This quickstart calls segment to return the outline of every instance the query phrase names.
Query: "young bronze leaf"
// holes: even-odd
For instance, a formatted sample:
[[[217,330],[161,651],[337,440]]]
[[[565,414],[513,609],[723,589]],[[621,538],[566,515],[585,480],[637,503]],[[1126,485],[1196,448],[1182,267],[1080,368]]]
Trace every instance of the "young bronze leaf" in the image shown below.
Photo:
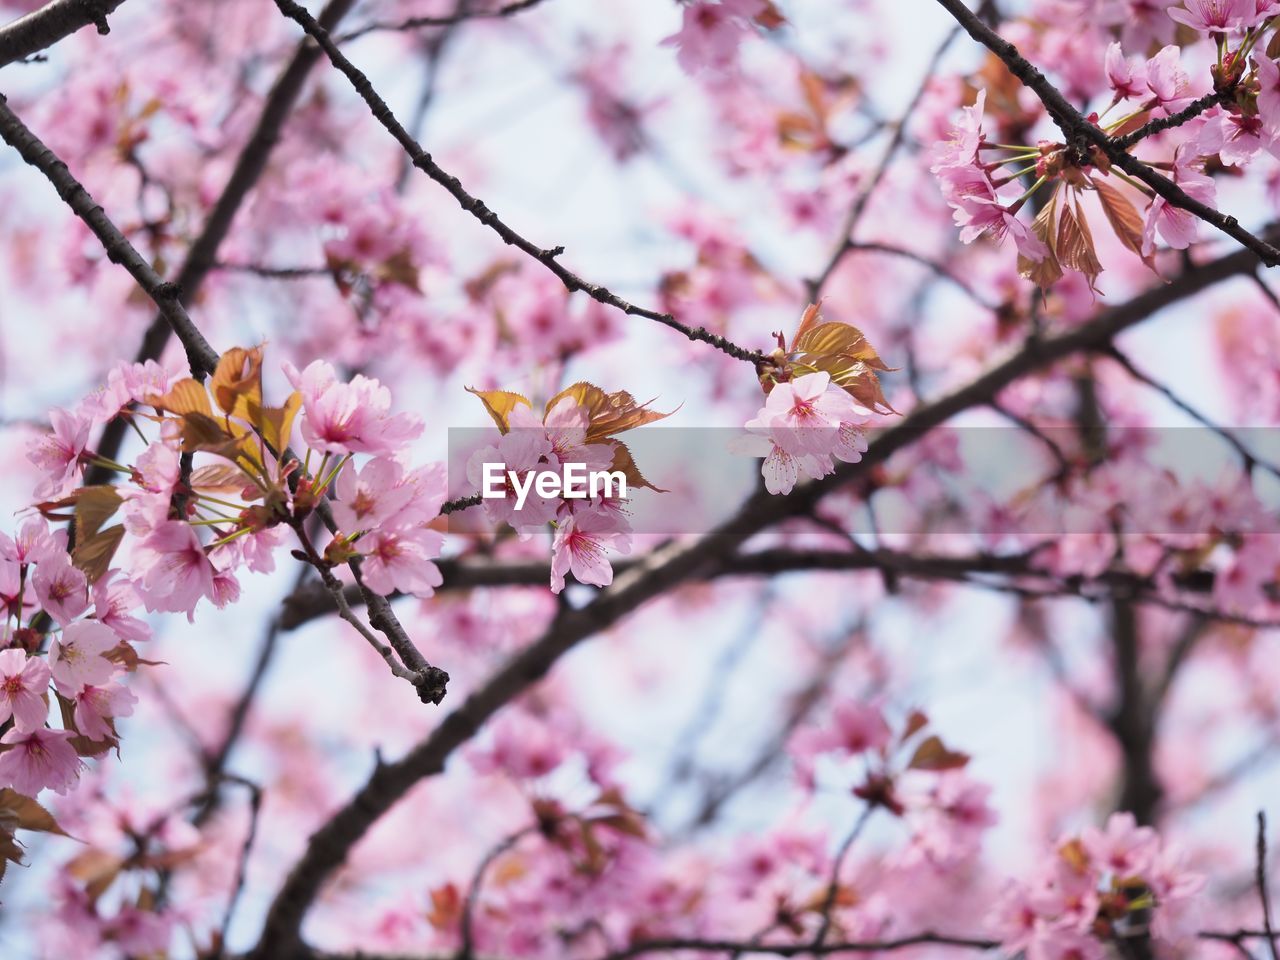
[[[139,657],[136,650],[130,643],[122,640],[117,646],[103,654],[106,659],[121,665],[128,672],[136,672],[139,665],[155,666],[168,665],[165,661],[148,660]]]
[[[510,414],[518,404],[531,407],[530,401],[525,397],[517,393],[502,390],[484,391],[477,390],[471,387],[465,387],[466,391],[475,395],[479,398],[498,427],[501,433],[506,434],[509,429],[508,420]]]
[[[259,346],[251,349],[233,348],[223,354],[210,383],[210,388],[220,409],[225,413],[239,416],[238,408],[243,404],[260,406],[262,402],[261,369],[263,358],[263,348]]]
[[[624,390],[606,394],[601,388],[587,382],[578,382],[559,392],[547,402],[544,415],[550,413],[563,398],[570,397],[586,410],[589,420],[586,437],[587,442],[596,442],[622,432],[669,417],[671,413],[661,413],[647,409],[648,404],[637,404],[633,396]]]
[[[73,554],[73,565],[84,573],[89,583],[96,583],[109,569],[114,555],[120,544],[125,531],[123,524],[117,524],[95,533],[92,537],[78,539]]]
[[[1143,218],[1131,201],[1112,185],[1100,178],[1093,178],[1092,182],[1097,192],[1102,208],[1113,231],[1124,246],[1141,257],[1148,267],[1154,270],[1154,255],[1144,255],[1142,239],[1144,224]]]
[[[212,410],[208,394],[204,386],[192,378],[187,378],[174,384],[168,393],[162,396],[148,396],[147,403],[159,410],[166,411],[178,416],[189,414],[196,414],[211,418]]]
[[[1034,261],[1019,254],[1017,258],[1017,270],[1020,276],[1033,282],[1042,290],[1046,290],[1063,277],[1063,271],[1056,252],[1057,234],[1055,219],[1058,203],[1058,195],[1056,191],[1034,220],[1032,226],[1033,233],[1050,249],[1048,255],[1040,261]]]
[[[8,833],[16,828],[71,837],[58,823],[52,814],[34,799],[9,788],[0,789],[0,824]]]
[[[215,451],[219,449],[231,439],[220,421],[214,418],[211,414],[193,411],[181,415],[181,435],[183,452],[188,453],[199,451]]]
[[[1095,290],[1094,281],[1101,269],[1087,224],[1081,216],[1078,201],[1073,206],[1063,203],[1059,217],[1057,241],[1057,254],[1062,265],[1080,272],[1085,276],[1091,290]]]
[[[791,349],[796,349],[797,342],[814,326],[824,322],[820,312],[820,304],[813,303],[808,305],[802,315],[800,323],[791,341]]]
[[[84,884],[84,892],[92,904],[109,888],[126,864],[125,859],[109,851],[94,847],[75,857],[65,865],[64,869],[70,876]]]
[[[662,493],[669,492],[662,488],[658,488],[644,477],[639,470],[628,447],[621,441],[613,440],[614,454],[610,470],[622,472],[626,478],[628,490],[646,488]]]
[[[951,750],[944,745],[940,738],[935,735],[929,737],[920,744],[908,765],[908,769],[936,771],[957,769],[966,765],[970,758],[966,754]]]
[[[1150,117],[1150,111],[1144,109],[1127,118],[1120,125],[1110,132],[1111,136],[1116,138],[1123,137],[1142,127]]]
[[[119,494],[113,486],[104,484],[85,487],[76,493],[75,520],[77,538],[92,538],[115,512],[123,501]]]
[[[902,733],[900,737],[900,742],[905,742],[928,725],[929,721],[927,716],[922,710],[913,710],[908,717]]]
[[[877,374],[860,361],[850,361],[842,356],[807,356],[803,359],[791,362],[792,372],[797,375],[823,371],[828,373],[833,383],[842,388],[863,406],[874,412],[884,414],[899,414],[884,397]]]
[[[797,337],[793,350],[798,354],[807,354],[821,357],[826,356],[844,358],[852,362],[859,362],[874,370],[885,371],[892,370],[880,358],[863,333],[855,327],[844,323],[827,321],[813,326]]]
[[[216,463],[204,465],[193,470],[190,479],[190,484],[197,492],[208,495],[223,496],[240,494],[250,482],[241,470],[231,464]]]
[[[256,428],[270,449],[278,454],[287,447],[291,438],[292,424],[302,403],[301,392],[295,391],[288,397],[283,407],[264,407],[250,399],[243,403],[244,418]]]

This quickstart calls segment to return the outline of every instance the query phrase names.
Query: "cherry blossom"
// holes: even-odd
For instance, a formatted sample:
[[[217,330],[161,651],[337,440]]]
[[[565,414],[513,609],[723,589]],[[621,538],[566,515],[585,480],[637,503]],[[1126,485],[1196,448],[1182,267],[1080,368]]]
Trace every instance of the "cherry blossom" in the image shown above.
[[[564,589],[566,576],[570,571],[579,582],[604,587],[613,582],[613,572],[605,551],[611,548],[625,554],[629,552],[630,540],[626,527],[620,527],[616,514],[603,510],[583,510],[576,512],[559,522],[552,545],[551,588],[553,593],[559,593]]]
[[[681,31],[663,40],[664,45],[676,46],[678,62],[686,72],[694,74],[705,68],[724,70],[734,67],[741,38],[748,32],[752,20],[765,12],[767,8],[765,0],[692,0],[683,7]]]
[[[110,628],[92,621],[78,621],[64,627],[61,636],[53,642],[49,662],[53,680],[66,695],[76,694],[86,684],[101,685],[115,672],[115,667],[105,655],[118,646],[119,638]]]
[[[391,393],[377,381],[359,374],[346,383],[339,382],[332,365],[317,359],[300,372],[290,364],[286,364],[285,371],[291,382],[303,395],[304,418],[302,432],[309,446],[327,453],[390,453],[421,433],[423,424],[406,414],[390,415]]]
[[[48,703],[43,699],[47,692],[51,675],[48,663],[42,657],[29,657],[20,650],[0,650],[0,723],[12,717],[15,729],[23,733],[42,728],[48,712]]]
[[[72,735],[69,731],[40,728],[25,732],[15,728],[0,737],[0,743],[10,748],[0,754],[0,782],[27,796],[34,796],[46,789],[65,795],[76,784],[82,762],[68,741]]]

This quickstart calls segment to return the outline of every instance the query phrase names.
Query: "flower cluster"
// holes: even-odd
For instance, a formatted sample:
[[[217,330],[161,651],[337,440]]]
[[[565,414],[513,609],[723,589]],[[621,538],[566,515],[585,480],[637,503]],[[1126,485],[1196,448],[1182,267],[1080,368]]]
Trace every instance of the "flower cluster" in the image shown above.
[[[615,436],[627,430],[665,418],[669,415],[652,411],[624,391],[609,394],[586,382],[573,385],[549,399],[540,420],[525,396],[505,391],[471,391],[479,397],[502,433],[496,443],[476,451],[467,462],[467,483],[482,490],[486,484],[485,465],[501,465],[503,482],[500,496],[483,498],[486,513],[493,523],[510,525],[523,539],[550,525],[555,531],[552,547],[551,590],[562,592],[569,571],[582,583],[605,586],[612,582],[612,569],[605,551],[610,548],[626,553],[630,548],[630,527],[618,489],[600,487],[572,497],[565,490],[550,494],[533,482],[536,476],[574,465],[585,474],[595,472],[620,473],[628,490],[644,487],[657,490],[638,470],[626,445]]]
[[[863,429],[878,411],[892,412],[881,392],[875,371],[888,369],[859,330],[849,325],[822,320],[816,305],[808,307],[790,347],[778,333],[778,346],[761,375],[761,382],[767,402],[745,426],[747,433],[733,440],[733,452],[763,458],[762,473],[767,491],[773,494],[789,494],[802,476],[817,480],[835,471],[835,461],[858,463],[868,446]]]
[[[6,731],[0,739],[0,786],[32,799],[47,789],[64,795],[77,783],[84,758],[99,755],[118,745],[114,719],[131,714],[135,698],[120,681],[123,674],[141,663],[131,643],[149,638],[149,628],[130,613],[142,603],[139,593],[113,569],[91,583],[67,551],[66,533],[51,531],[44,518],[28,518],[15,538],[0,533],[0,593],[6,616],[4,649],[0,650],[0,723]],[[49,726],[50,712],[56,702],[60,727]]]
[[[1150,937],[1159,942],[1178,945],[1197,929],[1187,905],[1205,884],[1201,876],[1186,869],[1178,855],[1163,844],[1153,828],[1137,826],[1131,813],[1119,813],[1111,815],[1105,829],[1088,828],[1078,837],[1064,839],[1031,882],[1011,885],[992,912],[989,922],[1010,955],[1025,952],[1028,957],[1077,957],[1081,960],[1103,960],[1110,955],[1107,945]]]
[[[751,32],[754,23],[773,28],[781,23],[780,15],[769,0],[692,0],[683,6],[681,31],[666,38],[662,44],[676,47],[678,64],[689,74],[696,74],[705,69],[720,71],[732,70],[736,65],[740,41]]]
[[[1064,267],[1082,273],[1091,285],[1102,269],[1080,196],[1095,193],[1106,221],[1121,243],[1151,265],[1157,236],[1172,249],[1184,249],[1195,239],[1197,218],[1138,181],[1112,169],[1110,157],[1098,147],[1041,140],[1033,144],[989,142],[982,125],[987,90],[980,90],[974,105],[965,108],[949,139],[935,150],[931,170],[938,179],[964,243],[985,235],[999,241],[1012,237],[1019,253],[1019,271],[1045,288],[1062,277]],[[1109,44],[1102,67],[1111,100],[1087,118],[1112,138],[1132,134],[1149,121],[1172,117],[1209,92],[1218,96],[1206,109],[1203,100],[1172,122],[1170,131],[1150,138],[1157,155],[1142,158],[1146,165],[1165,176],[1193,200],[1212,205],[1217,191],[1206,169],[1241,169],[1262,152],[1280,157],[1280,75],[1272,29],[1277,6],[1272,0],[1188,0],[1186,6],[1169,7],[1167,16],[1213,41],[1218,53],[1206,76],[1191,76],[1183,66],[1184,48],[1169,44],[1147,59],[1127,59],[1119,41]],[[1031,196],[1046,187],[1051,193],[1031,226],[1016,217]],[[1145,213],[1139,213],[1133,199],[1145,199]],[[1115,179],[1128,185],[1122,192]]]
[[[428,528],[444,501],[442,468],[409,469],[401,463],[407,444],[421,434],[421,422],[406,414],[392,414],[390,393],[377,381],[360,375],[340,382],[329,364],[318,360],[301,372],[286,364],[285,373],[296,388],[281,407],[266,406],[262,390],[262,348],[227,351],[207,387],[191,378],[177,378],[154,364],[123,366],[112,372],[107,385],[70,412],[55,412],[52,435],[36,440],[29,456],[47,475],[41,490],[53,498],[38,505],[47,517],[75,520],[76,544],[72,555],[91,585],[99,581],[124,542],[122,571],[149,611],[185,612],[190,619],[202,598],[222,607],[239,597],[238,571],[271,572],[275,550],[293,527],[312,562],[333,566],[359,555],[365,558],[364,579],[369,588],[386,595],[397,589],[428,596],[441,580],[430,560],[440,553],[441,536]],[[84,446],[91,428],[124,417],[147,443],[130,466],[104,459]],[[303,521],[336,491],[338,502],[331,505],[339,527],[322,555],[311,545]],[[130,482],[118,487],[101,483],[78,486],[86,463],[124,475]],[[300,460],[289,446],[299,413],[306,453]],[[373,458],[361,469],[352,461],[358,454]],[[122,522],[106,526],[118,512]]]

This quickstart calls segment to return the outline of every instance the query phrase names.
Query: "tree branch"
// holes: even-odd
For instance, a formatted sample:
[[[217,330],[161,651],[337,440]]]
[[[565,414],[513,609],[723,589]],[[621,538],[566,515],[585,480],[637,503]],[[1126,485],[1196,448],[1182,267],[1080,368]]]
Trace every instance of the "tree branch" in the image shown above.
[[[283,14],[298,23],[306,33],[318,43],[333,64],[349,81],[368,106],[376,120],[392,135],[409,156],[413,164],[452,195],[462,209],[498,235],[506,244],[514,246],[551,271],[570,292],[581,290],[597,302],[617,309],[626,314],[652,320],[676,330],[692,341],[705,342],[734,358],[759,365],[768,359],[761,351],[748,350],[702,327],[691,327],[680,322],[674,316],[638,306],[621,298],[606,287],[589,282],[560,264],[557,259],[565,252],[563,247],[541,248],[504,223],[484,202],[467,192],[459,180],[441,168],[395,117],[389,106],[376,92],[367,77],[340,51],[324,26],[311,17],[304,8],[292,0],[275,0]]]
[[[301,923],[330,873],[343,863],[351,849],[379,818],[420,780],[441,773],[449,757],[503,707],[539,681],[563,655],[580,643],[671,588],[721,564],[747,538],[789,517],[811,514],[817,500],[867,474],[894,454],[962,411],[986,403],[1019,378],[1079,351],[1094,349],[1159,310],[1227,278],[1249,273],[1257,259],[1250,251],[1237,251],[1145,292],[1072,330],[1030,343],[971,382],[934,401],[921,405],[871,443],[860,462],[843,465],[827,478],[797,487],[789,496],[771,496],[762,492],[748,499],[735,516],[710,533],[692,542],[674,542],[660,547],[621,573],[583,609],[562,608],[540,638],[506,662],[401,760],[388,764],[379,762],[366,784],[313,835],[268,908],[261,937],[252,955],[256,960],[273,960],[301,951]]]
[[[1171,204],[1192,213],[1252,251],[1268,266],[1280,265],[1280,249],[1239,226],[1238,221],[1193,198],[1171,181],[1132,156],[1097,126],[1085,119],[1045,77],[1037,68],[1019,54],[1016,47],[1001,37],[965,6],[962,0],[938,0],[939,4],[953,16],[973,39],[984,45],[1002,60],[1012,74],[1037,95],[1072,147],[1096,146],[1120,169],[1144,183]]]
[[[11,110],[4,99],[0,97],[0,138],[17,151],[28,164],[38,169],[55,188],[61,198],[98,238],[110,260],[123,266],[159,309],[161,318],[178,336],[184,346],[193,376],[200,377],[214,371],[219,357],[191,320],[175,284],[163,280],[107,216],[104,211],[66,166]]]
[[[427,27],[447,27],[473,20],[490,20],[510,18],[521,12],[538,6],[547,0],[517,0],[494,9],[471,12],[460,11],[450,15],[433,17],[428,16],[407,18],[397,21],[375,21],[334,37],[335,43],[344,43],[374,32],[402,32]]]
[[[258,181],[279,138],[286,120],[296,104],[308,74],[319,59],[320,50],[308,40],[297,47],[293,56],[270,90],[253,131],[241,150],[229,179],[188,252],[174,282],[179,302],[184,305],[192,303],[205,278],[217,265],[216,254],[244,201]],[[173,330],[162,312],[152,321],[134,358],[137,363],[159,359]],[[127,430],[125,419],[117,418],[105,427],[96,449],[105,458],[114,459],[123,443]],[[330,0],[320,15],[320,22],[334,27],[354,4],[354,0]],[[89,484],[109,482],[110,472],[93,466],[85,479]]]
[[[54,0],[0,28],[0,67],[29,57],[42,51],[86,26],[94,25],[100,35],[109,33],[107,16],[116,10],[125,0]]]

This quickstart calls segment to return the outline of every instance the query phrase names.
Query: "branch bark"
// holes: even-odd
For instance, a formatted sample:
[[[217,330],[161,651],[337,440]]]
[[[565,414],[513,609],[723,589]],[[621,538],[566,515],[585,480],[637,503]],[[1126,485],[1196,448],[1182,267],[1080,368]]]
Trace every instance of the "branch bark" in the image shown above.
[[[158,307],[162,321],[176,333],[184,346],[193,375],[214,372],[219,356],[196,327],[187,312],[175,284],[165,281],[139,253],[62,161],[12,111],[4,99],[0,97],[0,138],[17,151],[28,164],[39,170],[56,189],[60,197],[98,238],[110,260],[123,266]]]
[[[0,67],[37,54],[88,25],[94,25],[99,34],[106,35],[109,31],[107,16],[120,7],[125,0],[53,0],[42,7],[0,28]]]

